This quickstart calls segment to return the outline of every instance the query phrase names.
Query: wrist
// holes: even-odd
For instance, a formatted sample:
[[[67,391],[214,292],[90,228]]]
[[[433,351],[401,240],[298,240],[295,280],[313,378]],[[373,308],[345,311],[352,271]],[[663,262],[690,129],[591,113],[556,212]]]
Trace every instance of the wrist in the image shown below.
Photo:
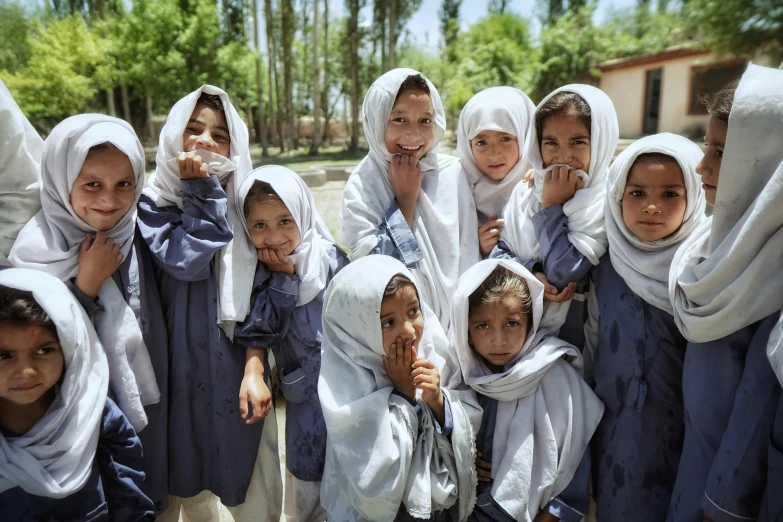
[[[79,290],[89,297],[94,300],[97,296],[101,285],[97,284],[93,281],[89,281],[87,277],[83,276],[81,270],[74,280],[74,284]]]
[[[259,348],[247,348],[246,351],[245,376],[256,375],[263,377],[265,373],[264,362],[265,349]]]

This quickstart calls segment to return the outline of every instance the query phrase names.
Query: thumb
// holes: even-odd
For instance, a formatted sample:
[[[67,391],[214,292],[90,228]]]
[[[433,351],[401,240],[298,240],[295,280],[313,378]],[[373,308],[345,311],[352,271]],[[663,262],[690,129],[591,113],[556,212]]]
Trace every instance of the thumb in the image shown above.
[[[248,415],[248,409],[247,392],[243,390],[240,394],[239,401],[239,408],[240,414],[242,419],[246,419]]]
[[[89,250],[93,242],[93,238],[92,235],[88,234],[85,238],[81,244],[80,251],[80,253],[84,253],[88,250]]]

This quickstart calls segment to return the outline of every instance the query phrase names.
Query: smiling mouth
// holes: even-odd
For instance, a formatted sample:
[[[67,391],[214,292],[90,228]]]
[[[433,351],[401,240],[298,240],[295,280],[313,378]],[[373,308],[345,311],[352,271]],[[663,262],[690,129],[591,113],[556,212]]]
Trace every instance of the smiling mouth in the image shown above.
[[[111,210],[105,210],[93,209],[93,211],[99,214],[104,216],[108,216],[112,215],[118,211],[117,209]]]
[[[492,353],[488,354],[488,357],[495,359],[505,358],[509,356],[510,355],[507,351],[506,353]]]
[[[717,187],[706,183],[702,183],[702,188],[705,190],[715,190],[716,188]]]
[[[284,243],[273,245],[267,245],[266,247],[271,249],[276,250],[283,248],[287,243],[288,242],[284,242]]]
[[[398,144],[397,146],[405,153],[410,154],[414,154],[418,152],[422,149],[423,145],[414,146],[404,145]]]
[[[489,164],[489,168],[492,169],[499,169],[505,166],[505,163],[500,163],[502,164],[490,165]]]
[[[25,385],[11,388],[12,391],[23,392],[29,391],[42,385],[40,384],[42,383],[36,383],[38,384]]]

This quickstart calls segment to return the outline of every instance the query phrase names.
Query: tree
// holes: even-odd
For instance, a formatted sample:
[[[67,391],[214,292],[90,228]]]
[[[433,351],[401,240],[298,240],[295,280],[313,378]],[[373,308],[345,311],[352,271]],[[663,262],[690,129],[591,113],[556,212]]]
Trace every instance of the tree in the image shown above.
[[[444,42],[444,53],[447,62],[452,63],[457,62],[455,46],[456,48],[459,31],[459,11],[463,0],[443,0],[439,14],[441,32]]]
[[[259,24],[259,19],[258,0],[253,0],[254,36],[256,75],[256,85],[258,102],[258,106],[257,110],[258,114],[256,122],[257,126],[257,134],[262,147],[262,157],[268,157],[268,144],[263,96],[263,81],[261,48],[261,40]]]
[[[686,28],[691,35],[698,37],[702,46],[720,53],[753,58],[759,51],[779,63],[783,60],[783,9],[779,0],[722,0],[718,2],[711,0],[690,0],[682,2],[682,12],[686,22]]]
[[[347,32],[350,40],[350,66],[351,88],[351,120],[352,118],[351,130],[350,151],[355,153],[358,149],[359,129],[358,113],[359,109],[359,28],[358,22],[359,20],[360,0],[346,0],[349,13],[349,17],[347,21],[348,28]]]
[[[320,132],[320,97],[319,82],[320,76],[318,47],[319,49],[318,28],[320,22],[319,17],[319,6],[320,0],[313,0],[313,47],[312,51],[313,99],[313,125],[311,145],[309,150],[310,155],[317,155],[321,139]]]
[[[268,74],[270,105],[270,115],[275,114],[274,119],[277,132],[278,144],[281,148],[281,152],[285,152],[285,142],[283,130],[283,121],[284,117],[280,97],[280,93],[277,63],[277,50],[275,32],[276,21],[272,4],[272,0],[264,0],[264,5],[267,47],[268,61]]]
[[[488,12],[495,14],[505,14],[508,2],[508,0],[490,0],[488,8]]]
[[[281,0],[280,5],[281,10],[282,30],[283,71],[285,98],[285,112],[288,142],[288,146],[290,150],[296,150],[298,146],[295,133],[294,120],[293,95],[292,63],[292,52],[291,52],[294,36],[294,32],[293,9],[292,0]]]
[[[0,33],[2,37],[2,44],[0,48],[0,71],[5,70],[11,73],[17,72],[26,65],[30,57],[31,52],[28,38],[32,29],[32,23],[23,7],[16,2],[8,3],[0,2]]]

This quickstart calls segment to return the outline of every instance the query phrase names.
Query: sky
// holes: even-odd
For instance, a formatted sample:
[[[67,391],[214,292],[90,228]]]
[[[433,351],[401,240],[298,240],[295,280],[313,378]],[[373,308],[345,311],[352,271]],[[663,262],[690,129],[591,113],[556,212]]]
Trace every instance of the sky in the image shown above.
[[[442,0],[422,0],[421,6],[408,23],[406,27],[410,35],[410,39],[431,51],[436,51],[440,45],[439,12]],[[523,15],[531,20],[531,29],[533,36],[537,36],[541,27],[537,17],[542,11],[538,0],[510,0],[507,7],[512,11]],[[481,18],[486,15],[489,0],[463,0],[460,12],[460,20],[462,28],[467,28]],[[612,9],[621,9],[635,6],[638,0],[598,0],[594,21],[600,24]],[[347,16],[344,0],[329,0],[330,16]],[[368,23],[372,16],[371,1],[367,1],[368,6],[361,13],[364,23]]]

